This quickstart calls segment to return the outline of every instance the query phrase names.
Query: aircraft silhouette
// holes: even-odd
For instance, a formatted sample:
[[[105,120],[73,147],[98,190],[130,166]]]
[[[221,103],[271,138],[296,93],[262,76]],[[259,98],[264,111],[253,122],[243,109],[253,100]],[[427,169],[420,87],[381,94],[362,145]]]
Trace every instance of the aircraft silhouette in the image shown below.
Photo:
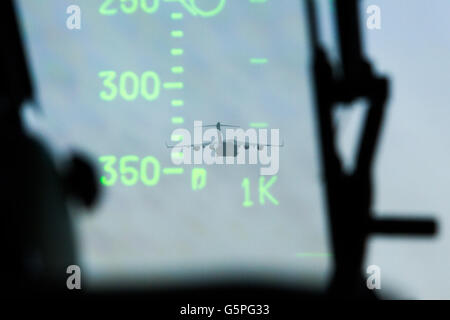
[[[234,125],[222,124],[220,121],[215,124],[207,125],[202,125],[203,128],[217,128],[217,140],[213,135],[210,141],[206,141],[201,144],[182,144],[170,145],[166,143],[166,147],[171,149],[174,148],[191,148],[197,151],[204,148],[208,147],[212,150],[215,150],[217,157],[224,157],[231,156],[235,157],[239,154],[239,149],[243,147],[245,150],[249,150],[251,147],[255,147],[258,150],[262,150],[266,147],[283,147],[285,143],[278,144],[262,144],[253,142],[245,141],[238,141],[237,138],[232,139],[223,139],[222,127],[231,128],[241,128],[240,126]]]

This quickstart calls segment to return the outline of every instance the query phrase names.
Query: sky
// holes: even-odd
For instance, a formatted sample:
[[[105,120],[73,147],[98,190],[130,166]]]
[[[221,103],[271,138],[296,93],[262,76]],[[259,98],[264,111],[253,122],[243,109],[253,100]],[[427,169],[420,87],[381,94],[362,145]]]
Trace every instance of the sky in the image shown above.
[[[155,157],[163,168],[173,167],[166,144],[175,128],[192,129],[196,119],[208,124],[220,121],[248,128],[250,123],[263,122],[278,130],[286,145],[280,151],[280,170],[269,192],[279,201],[277,206],[266,199],[264,206],[258,199],[259,165],[199,166],[207,169],[207,183],[205,189],[193,191],[191,187],[192,166],[186,165],[182,175],[161,175],[156,186],[146,186],[140,182],[130,187],[119,182],[110,187],[103,186],[101,199],[93,215],[74,215],[82,267],[93,287],[110,283],[164,284],[191,281],[209,281],[242,273],[287,284],[325,286],[331,269],[323,189],[318,150],[310,69],[306,19],[302,2],[294,0],[269,1],[261,3],[237,0],[223,0],[224,8],[216,16],[204,17],[188,12],[180,3],[161,1],[155,13],[146,13],[139,8],[131,15],[121,12],[118,0],[107,7],[118,12],[110,16],[99,14],[103,1],[81,0],[47,0],[43,2],[19,0],[21,20],[41,112],[28,108],[25,115],[29,129],[45,139],[57,162],[63,161],[72,150],[80,150],[87,154],[101,176],[104,172],[99,158],[105,155]],[[450,24],[445,15],[450,3],[440,0],[427,3],[418,0],[362,1],[361,21],[364,28],[367,5],[376,4],[381,8],[382,30],[363,30],[365,49],[377,72],[391,77],[391,95],[374,171],[376,215],[431,215],[440,221],[439,235],[433,239],[375,238],[370,243],[365,265],[377,264],[382,270],[382,288],[403,298],[449,298],[448,283],[441,280],[450,266],[448,232],[450,174],[447,165],[450,161],[447,91],[450,45],[444,35]],[[100,99],[100,92],[105,89],[99,71],[116,71],[117,77],[130,70],[140,77],[147,70],[157,73],[162,85],[157,99],[148,101],[139,96],[134,101],[127,101],[118,95],[112,102]],[[347,166],[364,111],[359,103],[348,111],[340,110],[336,117],[339,128],[338,143]],[[332,58],[336,54],[329,1],[320,1],[324,40]],[[82,30],[68,30],[66,7],[79,4],[82,12]],[[243,179],[248,179],[253,207],[244,207]],[[198,8],[209,11],[222,1],[196,0]],[[164,90],[163,82],[181,82],[185,85],[181,90]],[[250,58],[266,58],[267,64],[250,64]],[[183,48],[183,56],[171,56],[172,48]],[[174,108],[170,102],[175,99],[185,101],[182,107]],[[183,12],[183,20],[170,19],[173,12]],[[183,30],[183,38],[171,37],[172,30]],[[171,73],[173,66],[183,66],[184,74]],[[171,117],[183,117],[184,124],[172,124]]]

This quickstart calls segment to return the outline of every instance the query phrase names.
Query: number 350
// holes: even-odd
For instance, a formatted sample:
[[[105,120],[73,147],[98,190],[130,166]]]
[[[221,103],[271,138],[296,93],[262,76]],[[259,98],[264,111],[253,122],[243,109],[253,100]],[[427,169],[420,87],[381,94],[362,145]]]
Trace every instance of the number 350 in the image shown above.
[[[119,93],[124,100],[129,101],[135,100],[139,94],[145,99],[149,101],[153,101],[159,97],[161,86],[161,82],[159,77],[154,71],[147,71],[142,74],[140,78],[133,72],[127,71],[122,73],[119,78],[119,85],[117,86],[115,82],[118,74],[114,71],[102,71],[97,75],[103,79],[103,83],[105,90],[100,91],[100,99],[107,101],[113,101]],[[153,87],[149,91],[149,80],[153,81]]]
[[[160,164],[158,160],[152,156],[148,156],[140,160],[138,156],[132,155],[120,157],[119,164],[120,181],[125,185],[130,186],[135,185],[140,180],[145,186],[154,186],[158,183],[160,176]],[[110,155],[99,157],[99,162],[103,164],[103,170],[105,175],[101,176],[100,181],[103,185],[108,186],[114,185],[119,177],[119,175],[115,168],[117,157]],[[148,168],[150,165],[154,168],[151,177],[149,177]],[[135,168],[137,163],[139,168]]]

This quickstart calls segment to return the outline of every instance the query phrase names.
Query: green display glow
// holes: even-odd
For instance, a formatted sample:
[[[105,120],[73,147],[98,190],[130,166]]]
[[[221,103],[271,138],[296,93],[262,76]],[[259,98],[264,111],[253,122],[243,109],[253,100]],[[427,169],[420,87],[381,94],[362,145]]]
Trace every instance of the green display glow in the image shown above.
[[[99,13],[103,15],[113,15],[117,13],[118,11],[118,9],[116,8],[109,8],[109,6],[115,1],[113,0],[105,0],[102,4],[99,9]]]
[[[184,122],[184,118],[182,117],[172,117],[171,120],[172,124],[183,124]]]
[[[268,59],[266,58],[251,58],[250,61],[251,64],[266,64],[268,63]]]
[[[177,142],[183,141],[183,136],[181,135],[175,135],[175,134],[171,136],[171,140]]]
[[[112,16],[117,14],[119,10],[126,14],[132,14],[138,11],[139,6],[143,12],[150,14],[155,13],[159,8],[160,4],[160,0],[103,0],[99,8],[99,14],[107,16]],[[204,10],[199,7],[196,0],[164,0],[164,2],[179,2],[188,12],[194,16],[199,16],[207,18],[215,16],[223,10],[227,0],[217,0],[217,6],[210,10]],[[182,13],[175,13],[170,17],[175,20],[184,18],[183,17]]]
[[[176,159],[183,159],[184,157],[184,153],[182,152],[176,152],[178,153],[173,152],[172,154],[171,152],[172,157]]]
[[[261,205],[265,205],[265,198],[266,198],[272,203],[275,205],[279,205],[279,204],[278,200],[274,198],[272,194],[269,193],[268,189],[276,182],[278,177],[276,176],[272,176],[269,181],[265,184],[265,176],[261,176],[259,179],[259,201]]]
[[[111,155],[106,155],[108,156],[103,156],[99,158],[100,163],[104,162],[105,163],[103,169],[105,173],[109,174],[109,178],[105,176],[101,176],[100,181],[103,185],[107,186],[111,186],[115,184],[116,181],[118,176],[117,173],[113,167],[116,161],[116,157]]]
[[[124,13],[129,14],[134,13],[137,9],[139,4],[137,0],[120,0],[121,4],[120,5],[121,8]]]
[[[175,20],[179,20],[183,19],[184,16],[183,13],[177,12],[171,14],[171,19]]]
[[[272,176],[269,181],[265,183],[266,176],[260,176],[259,181],[259,203],[264,206],[266,197],[271,203],[275,205],[279,205],[278,200],[269,192],[269,188],[277,181],[277,176]],[[248,178],[244,178],[241,186],[244,190],[244,201],[242,205],[245,207],[249,207],[253,206],[253,202],[251,201],[250,190],[250,181]]]
[[[147,71],[142,74],[141,79],[141,96],[148,101],[152,101],[157,99],[159,97],[161,85],[161,82],[159,77],[155,72],[151,71]],[[148,82],[149,78],[153,80],[153,90],[150,94],[148,91]]]
[[[196,0],[164,0],[164,2],[177,2],[181,4],[188,12],[194,16],[199,15],[199,16],[207,18],[216,16],[218,14],[223,10],[226,3],[226,0],[216,0],[218,1],[218,5],[213,9],[209,10],[204,10],[198,7]]]
[[[139,93],[139,79],[136,74],[130,71],[126,71],[121,75],[120,80],[120,94],[124,100],[129,101],[135,100],[137,97]],[[127,82],[131,82],[131,92],[127,92]]]
[[[171,55],[175,56],[179,56],[183,55],[184,51],[183,49],[179,48],[173,48],[175,49],[171,49]]]
[[[172,100],[171,103],[172,106],[175,107],[180,107],[184,106],[184,101],[182,100]]]
[[[160,170],[160,162],[153,156],[148,156],[141,160],[139,170],[137,169],[139,161],[139,157],[135,155],[127,155],[120,158],[119,165],[120,180],[124,186],[132,186],[138,183],[139,179],[145,186],[155,186],[159,181],[161,168]],[[116,156],[109,155],[98,158],[100,163],[104,163],[103,170],[107,175],[100,176],[100,183],[106,186],[112,186],[116,183],[119,176],[114,166],[117,160]],[[153,177],[149,180],[148,173],[148,168],[150,164],[153,165]]]
[[[177,89],[184,89],[184,82],[168,82],[163,85],[165,89],[170,89],[168,90]],[[164,168],[163,173],[167,175],[182,174],[184,172],[183,168]],[[181,48],[173,48],[169,51],[174,58],[184,55],[184,50]],[[184,67],[179,65],[171,67],[171,73],[180,75],[184,73]],[[177,30],[171,30],[171,37],[176,38],[180,38],[184,37],[184,31],[179,29]],[[180,99],[174,99],[170,101],[172,107],[180,107],[184,105],[184,101]],[[176,125],[184,123],[184,117],[171,117],[171,123]],[[172,141],[180,142],[183,141],[183,136],[179,135],[172,135],[171,137]],[[172,158],[176,158],[181,159],[185,157],[182,151],[177,153],[172,153]],[[182,19],[184,14],[178,13],[174,13],[170,16],[175,20]]]
[[[207,171],[203,168],[193,168],[192,171],[191,182],[192,190],[197,191],[202,189],[205,188],[207,179]]]
[[[184,169],[182,168],[164,168],[163,170],[163,174],[168,175],[179,175],[184,173]]]
[[[164,89],[169,89],[167,90],[176,89],[183,89],[184,87],[184,86],[183,82],[165,82],[163,85]]]
[[[171,36],[175,38],[182,38],[184,36],[184,32],[180,30],[173,30],[175,31],[171,31]]]
[[[164,101],[170,101],[170,105],[166,104],[170,109],[171,115],[169,120],[172,125],[180,125],[185,123],[185,119],[178,114],[184,115],[185,108],[177,109],[185,106],[184,98],[188,97],[178,90],[184,89],[183,75],[185,71],[184,64],[190,61],[184,59],[190,56],[192,48],[187,47],[183,49],[184,37],[195,36],[189,33],[193,28],[183,29],[184,22],[191,22],[189,19],[210,18],[217,16],[224,10],[227,0],[163,0],[163,2],[173,3],[174,12],[162,10],[165,19],[171,19],[171,26],[163,31],[159,30],[153,30],[156,36],[162,36],[170,39],[170,46],[164,49],[164,55],[171,60],[162,74],[166,74],[170,70],[171,75],[168,82],[162,82],[158,74],[153,71],[146,71],[140,74],[141,70],[134,71],[121,69],[117,71],[109,70],[99,71],[98,76],[102,82],[102,87],[99,96],[102,101],[111,101],[122,99],[126,101],[134,101],[141,99],[148,101],[158,100],[162,90],[175,90],[163,93],[168,95]],[[142,158],[136,155],[126,155],[117,157],[113,155],[105,155],[98,158],[102,166],[101,184],[107,187],[111,187],[116,185],[129,187],[141,184],[150,187],[157,186],[161,178],[170,179],[184,178],[184,176],[176,177],[185,173],[185,169],[181,167],[170,167],[162,168],[158,159],[152,156],[146,156]],[[279,206],[279,202],[271,192],[275,192],[275,188],[271,189],[277,180],[278,176],[260,176],[258,180],[243,179],[241,186],[244,192],[242,206],[246,208],[265,206],[269,209],[271,205]],[[161,0],[100,0],[99,13],[104,16],[122,16],[121,18],[133,19],[132,14],[156,14],[159,9]],[[269,53],[257,51],[253,53],[256,57],[247,56],[241,60],[249,69],[261,72],[271,67],[267,65],[272,57]],[[207,185],[208,174],[206,168],[191,168],[191,189],[196,192],[205,189]],[[333,253],[321,252],[299,252],[294,255],[300,258],[323,258],[332,257]],[[260,129],[270,127],[268,122],[250,122],[248,127]],[[174,142],[183,142],[183,135],[171,135],[170,140]],[[171,152],[171,158],[184,159],[184,152]],[[269,0],[248,0],[252,4],[266,4]],[[186,112],[196,101],[187,101]],[[191,73],[191,68],[186,64],[187,75]],[[112,24],[114,18],[105,18],[101,19],[110,19]],[[145,15],[149,20],[153,17]],[[188,50],[185,57],[184,49]],[[189,21],[184,21],[185,15]],[[167,114],[164,121],[168,121]],[[251,8],[256,9],[256,5]]]
[[[140,1],[141,5],[141,9],[145,12],[151,14],[151,13],[155,13],[158,9],[160,4],[160,0],[149,0],[153,2],[154,3],[150,6],[148,6],[148,0],[142,0]]]
[[[203,17],[211,17],[215,16],[220,13],[223,9],[226,3],[226,0],[220,0],[218,6],[214,9],[207,11],[202,10],[199,8],[198,7],[196,3],[196,0],[191,0],[191,4],[194,9],[196,12],[198,14]]]
[[[119,88],[114,81],[117,76],[117,72],[108,70],[99,72],[98,76],[103,79],[103,84],[106,90],[102,90],[99,95],[102,100],[107,101],[111,101],[115,99],[118,94],[126,101],[135,101],[140,94],[146,101],[154,101],[159,97],[161,86],[161,82],[158,74],[152,71],[147,71],[142,74],[140,79],[137,74],[131,71],[126,71],[121,74],[119,78]],[[153,87],[149,91],[149,80],[152,80]]]
[[[160,0],[104,0],[101,5],[98,12],[102,15],[111,16],[117,14],[119,11],[119,6],[123,13],[127,14],[131,14],[136,12],[139,7],[146,13],[150,14],[155,13],[158,9],[160,4]],[[151,1],[151,5],[147,4]],[[115,4],[120,2],[120,5]]]
[[[184,68],[181,66],[175,66],[177,67],[172,67],[171,70],[172,73],[176,74],[180,74],[184,73]]]
[[[119,166],[121,175],[121,181],[124,185],[129,186],[135,185],[138,182],[139,178],[139,174],[138,170],[130,165],[132,163],[136,163],[139,161],[139,157],[138,157],[134,155],[129,155],[121,158],[119,162]]]
[[[266,128],[268,127],[268,123],[260,122],[253,122],[248,125],[252,128]]]
[[[159,98],[161,89],[170,90],[179,90],[184,89],[184,82],[180,81],[166,82],[162,83],[157,73],[153,71],[145,71],[141,75],[129,70],[122,73],[111,70],[99,71],[98,77],[103,81],[103,87],[99,94],[100,98],[104,101],[112,101],[120,97],[125,101],[135,101],[140,97],[148,101],[153,101]],[[140,182],[147,186],[154,186],[158,184],[161,175],[180,175],[184,173],[184,169],[179,167],[167,168],[161,168],[160,162],[155,157],[149,156],[141,159],[136,155],[126,155],[118,158],[111,155],[99,157],[99,161],[103,166],[103,176],[99,179],[104,186],[112,186],[118,182],[126,186],[133,186]],[[101,15],[110,16],[122,13],[128,15],[141,11],[149,14],[156,13],[160,5],[161,0],[101,0],[99,11]],[[209,5],[207,10],[199,0],[162,0],[166,2],[176,2],[179,6],[170,15],[171,20],[184,20],[185,13],[180,11],[186,10],[190,15],[205,18],[216,17],[225,7],[227,0],[211,0],[204,6]],[[259,204],[264,205],[268,202],[278,206],[278,200],[268,191],[277,179],[276,175],[267,181],[263,175],[259,180]],[[207,171],[202,168],[192,168],[191,188],[195,191],[205,189],[207,181]],[[170,70],[172,74],[178,75],[184,74],[184,68],[179,61],[180,57],[184,55],[184,49],[178,44],[170,50],[170,54],[175,60]],[[244,200],[242,206],[247,207],[255,206],[251,198],[251,186],[249,178],[244,178],[241,185],[244,190]],[[184,38],[185,34],[179,23],[165,33],[176,39]],[[249,58],[250,65],[263,65],[269,62],[267,58],[258,57]],[[185,106],[185,101],[177,97],[173,97],[170,101],[171,106],[176,108]],[[169,119],[173,125],[179,125],[185,123],[185,118],[178,116],[174,116]],[[267,128],[269,123],[263,122],[250,122],[250,128]],[[184,139],[182,135],[171,135],[171,141],[180,142]],[[172,158],[184,158],[183,152],[171,153]],[[268,0],[248,0],[252,3],[266,3]]]
[[[104,90],[100,92],[100,98],[105,101],[112,101],[117,95],[118,90],[116,86],[113,82],[116,77],[116,72],[112,71],[102,71],[97,75],[101,78],[105,78],[103,82],[103,84],[109,91]]]
[[[253,206],[253,203],[250,198],[250,182],[248,178],[244,178],[241,186],[244,190],[244,202],[241,204],[245,207],[249,207]]]
[[[141,160],[140,174],[141,180],[144,185],[149,186],[154,186],[159,182],[161,169],[160,168],[160,164],[158,160],[154,157],[152,156],[148,156]],[[149,180],[147,173],[148,165],[150,164],[154,165],[153,166],[153,177]]]

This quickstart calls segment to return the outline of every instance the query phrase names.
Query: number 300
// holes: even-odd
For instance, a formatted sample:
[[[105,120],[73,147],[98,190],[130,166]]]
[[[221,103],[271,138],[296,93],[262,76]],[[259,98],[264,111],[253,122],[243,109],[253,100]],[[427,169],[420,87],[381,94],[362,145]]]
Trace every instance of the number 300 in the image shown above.
[[[122,73],[119,78],[119,86],[116,85],[115,80],[118,74],[114,71],[102,71],[98,74],[100,78],[102,78],[105,89],[100,92],[100,98],[105,101],[113,101],[119,93],[124,100],[129,101],[135,100],[139,94],[148,101],[153,101],[159,97],[161,86],[161,82],[159,77],[154,71],[147,71],[142,74],[140,78],[133,72],[127,71]],[[150,78],[153,82],[153,88],[149,91],[148,84]]]

